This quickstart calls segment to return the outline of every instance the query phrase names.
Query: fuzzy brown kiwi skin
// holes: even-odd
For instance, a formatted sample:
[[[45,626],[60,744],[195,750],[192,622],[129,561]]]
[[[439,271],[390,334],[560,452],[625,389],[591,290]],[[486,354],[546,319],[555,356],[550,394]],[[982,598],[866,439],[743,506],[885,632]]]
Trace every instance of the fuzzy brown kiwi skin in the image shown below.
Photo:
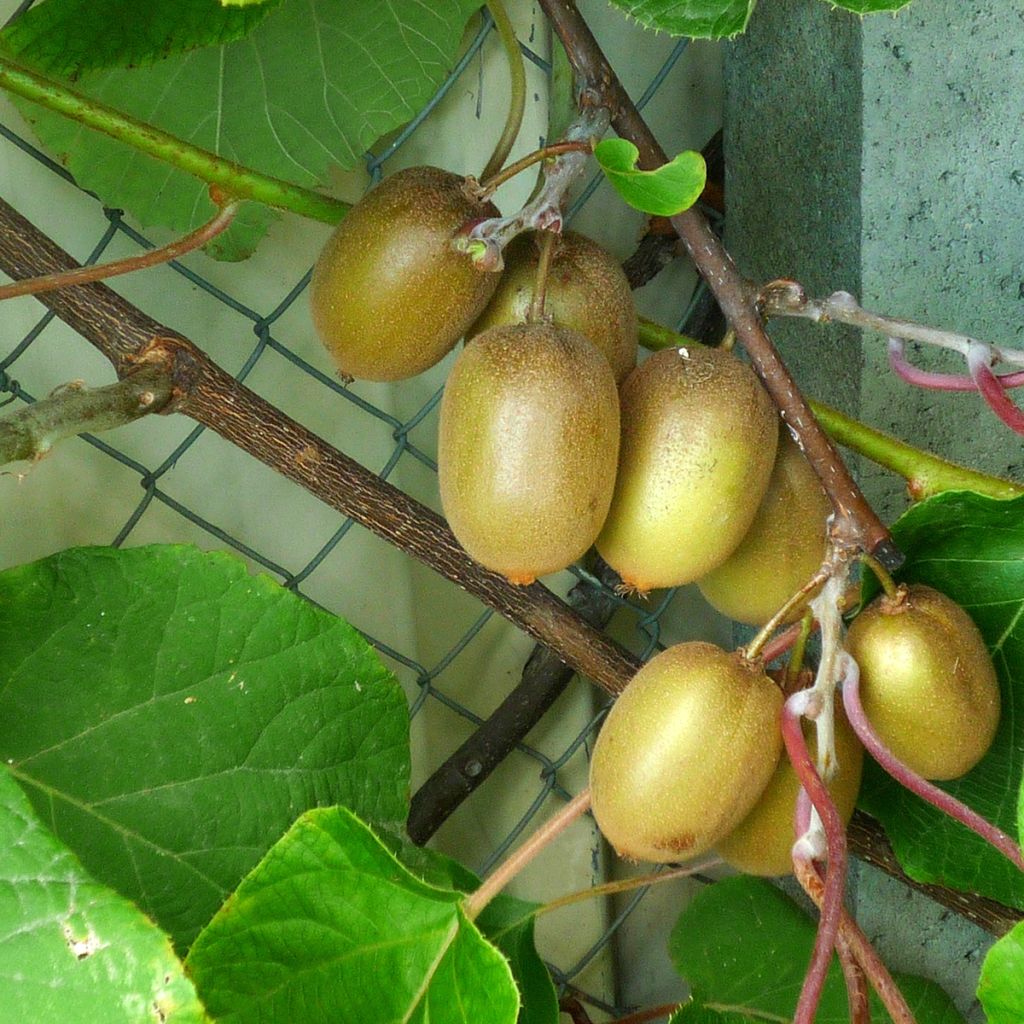
[[[470,555],[481,564],[520,585],[569,566],[591,546],[605,518],[613,489],[619,438],[618,394],[608,362],[585,337],[555,324],[534,323],[491,328],[463,349],[451,370],[441,404],[438,445],[438,470],[442,507],[456,537]]]
[[[758,667],[709,643],[695,642],[672,646],[646,664],[618,698],[599,734],[591,760],[590,779],[593,812],[602,833],[617,852],[628,859],[660,863],[681,860],[711,848],[748,814],[776,769],[782,746],[780,723],[782,692]]]
[[[477,269],[468,255],[451,249],[452,236],[468,221],[499,215],[494,205],[473,200],[464,191],[464,178],[444,170],[425,166],[404,169],[383,180],[350,211],[327,242],[315,266],[309,293],[315,329],[344,377],[377,381],[405,379],[424,371],[446,355],[480,313],[497,286],[499,275]]]
[[[783,755],[773,776],[752,810],[733,831],[716,845],[716,851],[726,863],[744,873],[767,877],[787,875],[793,872],[791,852],[795,837],[794,820],[797,798],[801,785],[788,758]],[[844,824],[848,824],[854,810],[862,776],[864,750],[841,708],[837,704],[835,723],[837,773],[827,786]],[[817,749],[814,726],[807,722],[804,732],[812,758],[816,759]]]
[[[860,667],[860,694],[866,717],[892,753],[924,778],[936,780],[955,779],[970,770],[986,753],[997,731],[1000,713],[1000,692],[995,670],[981,635],[967,613],[948,597],[930,587],[914,584],[899,587],[895,597],[881,596],[857,616],[849,630],[845,645]]]
[[[737,548],[723,563],[696,582],[705,599],[719,612],[736,621],[757,626],[765,624],[818,570],[824,558],[827,544],[827,522],[832,510],[827,496],[812,468],[786,428],[782,425],[775,462],[765,495],[750,527]],[[803,613],[797,609],[787,621],[792,621]]]
[[[619,385],[636,365],[638,346],[638,319],[628,281],[618,262],[596,242],[575,232],[566,231],[555,242],[545,293],[545,312],[556,323],[577,331],[589,339],[608,359]],[[525,322],[533,299],[539,260],[537,235],[524,235],[517,238],[505,251],[505,267],[499,286],[469,334],[474,335],[496,325]]]
[[[778,441],[777,410],[751,369],[728,352],[696,346],[658,351],[632,372],[620,389],[623,428],[619,470],[612,506],[597,543],[599,553],[622,577],[626,587],[641,592],[693,582],[719,565],[734,551],[751,525],[768,484]]]

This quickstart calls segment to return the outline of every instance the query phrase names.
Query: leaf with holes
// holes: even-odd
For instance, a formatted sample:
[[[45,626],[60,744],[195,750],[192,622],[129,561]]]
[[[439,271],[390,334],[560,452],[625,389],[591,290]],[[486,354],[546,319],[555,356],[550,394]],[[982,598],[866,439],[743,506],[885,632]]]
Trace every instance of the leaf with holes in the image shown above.
[[[515,1024],[519,1000],[507,962],[462,913],[460,892],[427,884],[405,869],[369,828],[343,807],[306,812],[245,880],[194,943],[186,964],[210,1013],[224,1024],[256,1021],[319,1024],[389,1024],[400,1021],[416,1024]]]
[[[354,168],[377,138],[412,119],[422,109],[453,66],[467,20],[480,6],[479,0],[450,0],[442,5],[415,0],[345,0],[292,0],[273,10],[247,37],[225,45],[201,48],[137,70],[108,70],[83,76],[76,89],[190,143],[267,174],[310,188],[327,182],[332,167]],[[215,211],[204,183],[154,158],[33,105],[22,102],[21,109],[46,147],[65,163],[82,186],[97,193],[106,204],[126,209],[144,226],[161,225],[183,234],[210,219]],[[261,205],[245,204],[231,227],[208,248],[221,259],[243,259],[251,253],[277,214]]]
[[[977,994],[985,1013],[988,1024],[1019,1024],[1024,1018],[1024,923],[1020,923],[989,950],[983,964]]]
[[[1024,768],[1024,499],[1001,501],[965,492],[943,494],[912,507],[893,527],[893,538],[907,557],[898,579],[933,586],[961,605],[977,624],[993,657],[1001,688],[1002,712],[1000,726],[990,751],[974,769],[958,780],[939,784],[1010,835],[1017,833],[1017,809]],[[910,877],[988,896],[1012,906],[1024,908],[1024,875],[978,837],[902,788],[873,763],[866,763],[860,805],[884,824],[902,866]]]
[[[207,1018],[166,937],[128,900],[92,879],[73,855],[44,828],[23,792],[5,769],[0,768],[0,940],[3,1016],[6,1021],[45,1022],[73,1020],[78,1024],[134,1024],[145,1019],[169,1024],[202,1024]]]
[[[669,941],[669,951],[677,970],[690,985],[691,999],[671,1018],[670,1024],[748,1024],[753,1021],[792,1021],[814,942],[816,925],[794,902],[764,880],[741,876],[722,880],[698,892],[679,918]],[[899,975],[896,979],[919,1024],[963,1024],[963,1019],[940,986],[918,977]],[[819,1024],[849,1024],[845,982],[837,962],[832,962],[815,1020]],[[872,992],[872,1020],[879,1024],[892,1021]]]
[[[728,38],[744,30],[757,0],[609,0],[612,4],[646,27],[674,35],[698,38]]]
[[[673,216],[691,207],[702,193],[706,180],[706,165],[701,153],[687,150],[655,170],[647,171],[637,169],[638,150],[635,145],[623,139],[604,139],[595,148],[595,155],[605,175],[625,202],[642,212],[662,216]]]
[[[271,0],[255,10],[226,10],[215,0],[46,0],[29,9],[0,34],[0,38],[22,61],[47,74],[75,78],[86,71],[117,67],[139,67],[199,47],[224,44],[248,35],[280,0]]]
[[[409,785],[408,712],[398,684],[354,628],[262,577],[252,577],[239,559],[181,545],[129,549],[77,548],[0,575],[0,754],[46,823],[97,879],[133,899],[185,948],[225,898],[300,813],[312,807],[343,802],[368,819],[399,824],[406,817]]]

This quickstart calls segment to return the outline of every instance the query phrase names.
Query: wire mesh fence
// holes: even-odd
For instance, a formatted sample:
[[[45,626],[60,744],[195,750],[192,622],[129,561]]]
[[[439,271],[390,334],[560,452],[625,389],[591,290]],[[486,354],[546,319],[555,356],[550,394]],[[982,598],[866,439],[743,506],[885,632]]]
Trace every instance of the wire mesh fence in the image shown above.
[[[318,538],[305,558],[285,560],[262,542],[258,533],[226,527],[215,512],[206,510],[175,483],[208,455],[202,444],[206,428],[194,426],[156,457],[142,457],[121,443],[118,435],[84,436],[68,445],[87,445],[130,475],[138,488],[136,500],[115,510],[117,528],[93,540],[122,546],[152,539],[147,524],[157,507],[188,524],[191,537],[198,531],[214,546],[231,549],[299,595],[344,613],[390,663],[409,690],[413,729],[430,706],[441,707],[473,729],[484,717],[447,684],[453,665],[489,630],[499,626],[494,614],[475,602],[467,615],[452,615],[452,632],[432,642],[438,653],[429,660],[394,636],[380,635],[349,608],[339,609],[315,584],[325,562],[345,558],[355,523],[348,518],[335,523],[327,536]],[[247,324],[255,340],[233,374],[239,382],[249,381],[275,356],[303,380],[303,386],[321,392],[318,402],[343,404],[362,419],[364,430],[390,438],[387,458],[371,467],[382,479],[396,478],[412,464],[421,490],[430,491],[437,466],[431,451],[441,386],[413,409],[396,412],[377,400],[375,389],[345,384],[315,365],[290,342],[288,315],[298,308],[302,316],[310,271],[286,286],[281,297],[258,307],[195,269],[193,261],[169,265],[208,303],[219,305]],[[514,772],[531,781],[527,800],[514,824],[497,837],[481,862],[469,866],[486,873],[531,826],[550,797],[567,798],[566,765],[583,763],[601,711],[597,708],[566,742],[564,736],[554,750],[550,743],[525,741],[517,745]],[[680,612],[678,595],[672,590],[643,603],[614,593],[580,566],[553,585],[563,590],[580,579],[604,590],[616,607],[615,636],[645,659],[664,642],[665,624]],[[371,183],[386,173],[390,162],[422,127],[447,94],[469,75],[494,27],[485,10],[478,28],[453,70],[421,113],[379,151],[365,155]],[[0,401],[10,404],[31,403],[41,397],[33,383],[30,356],[55,316],[46,311],[20,336],[5,339],[0,351]],[[549,965],[561,990],[580,992],[588,966],[607,951],[617,931],[642,903],[646,890],[639,890],[609,915],[597,938],[570,959]],[[84,263],[95,263],[121,244],[149,248],[154,244],[129,224],[120,210],[103,208],[105,223]],[[14,147],[30,157],[40,171],[74,183],[69,173],[10,125],[0,122],[2,145]],[[638,100],[642,109],[665,88],[688,46],[681,40],[671,49]],[[601,179],[596,176],[583,186],[567,214],[571,221],[593,200]],[[619,1011],[608,991],[582,993],[595,1006],[611,1014]],[[550,62],[524,41],[522,53],[542,74],[551,75]],[[678,321],[683,324],[692,295],[678,303]],[[450,751],[434,750],[433,761],[442,761]],[[12,18],[31,6],[31,1],[19,5]],[[445,584],[455,600],[455,584]],[[502,785],[495,777],[483,786]]]

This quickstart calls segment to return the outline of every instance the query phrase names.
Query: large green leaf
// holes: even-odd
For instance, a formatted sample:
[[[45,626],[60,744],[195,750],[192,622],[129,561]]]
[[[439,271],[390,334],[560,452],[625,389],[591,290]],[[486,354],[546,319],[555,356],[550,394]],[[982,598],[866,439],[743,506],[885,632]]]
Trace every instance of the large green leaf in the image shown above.
[[[814,941],[815,924],[786,896],[764,880],[737,875],[701,890],[682,913],[670,937],[669,952],[677,969],[691,987],[691,1000],[672,1017],[670,1024],[748,1024],[755,1021],[792,1021]],[[921,978],[899,975],[897,981],[919,1024],[963,1024],[963,1020],[942,988]],[[845,984],[838,963],[834,961],[827,978],[816,1020],[817,1024],[849,1024]],[[892,1020],[873,996],[872,1021],[885,1022]]]
[[[609,0],[612,4],[647,27],[674,35],[698,38],[719,38],[730,37],[744,30],[758,0]]]
[[[983,965],[977,993],[985,1012],[988,1024],[1020,1024],[1024,1019],[1024,923],[1020,923],[989,950]]]
[[[686,150],[653,171],[637,169],[638,148],[626,139],[603,139],[595,148],[595,156],[607,178],[622,198],[631,206],[646,213],[668,217],[678,214],[692,206],[700,196],[706,181],[706,166],[702,154]]]
[[[331,166],[354,167],[376,139],[414,117],[453,66],[468,16],[480,6],[479,0],[449,0],[430,4],[419,0],[288,0],[245,38],[224,46],[206,47],[136,70],[112,70],[84,76],[76,87],[85,93],[187,141],[262,172],[311,188],[327,182]],[[125,208],[145,226],[159,225],[184,233],[213,216],[214,208],[203,183],[131,148],[25,102],[20,106],[44,144],[67,165],[81,185],[97,193],[106,204]],[[251,253],[276,213],[250,204],[210,249],[221,258],[240,259]]]
[[[27,63],[48,74],[73,78],[86,71],[115,67],[138,67],[201,46],[219,45],[244,37],[282,0],[270,0],[258,8],[227,10],[216,0],[46,0],[29,9],[1,34],[5,43]]]
[[[198,1024],[208,1020],[165,935],[126,899],[91,879],[73,855],[43,827],[25,796],[7,771],[0,767],[0,1003],[3,1020],[33,1022],[75,1021],[79,1024],[136,1024],[143,1020],[163,1021],[167,1024]]]
[[[993,657],[1001,685],[1002,714],[1000,727],[990,752],[969,774],[942,786],[1012,836],[1017,833],[1017,808],[1024,766],[1024,499],[1001,501],[963,492],[943,494],[914,506],[893,527],[893,537],[907,557],[899,579],[929,585],[948,595],[970,614],[981,631]],[[983,841],[904,789],[872,763],[866,765],[860,805],[884,824],[903,869],[913,878],[986,895],[1013,906],[1024,907],[1024,875]]]
[[[427,884],[408,871],[364,824],[344,808],[308,811],[245,880],[196,941],[187,960],[188,969],[211,1014],[219,1021],[273,1024],[396,1024],[401,1021],[425,1024],[514,1024],[519,1000],[507,962],[462,913],[460,892]]]
[[[408,714],[401,688],[354,629],[263,577],[252,577],[239,560],[182,545],[131,549],[76,549],[0,575],[0,753],[50,828],[72,849],[96,878],[135,900],[184,948],[238,883],[303,810],[343,802],[368,819],[397,823],[406,815],[409,783]]]
[[[536,950],[534,935],[534,921],[537,905],[501,893],[487,905],[476,922],[484,936],[502,951],[509,963],[522,1000],[517,1024],[557,1024],[559,1018],[558,999],[550,973]],[[409,841],[382,834],[381,839],[402,863],[420,879],[438,888],[453,889],[468,894],[479,886],[481,879],[456,861],[438,852],[416,846]]]

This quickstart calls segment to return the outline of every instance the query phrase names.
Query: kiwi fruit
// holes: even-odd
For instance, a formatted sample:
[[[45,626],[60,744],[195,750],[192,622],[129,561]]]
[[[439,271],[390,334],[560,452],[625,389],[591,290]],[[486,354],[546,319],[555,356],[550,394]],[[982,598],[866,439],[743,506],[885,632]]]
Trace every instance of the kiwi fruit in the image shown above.
[[[759,666],[709,643],[693,642],[672,646],[652,659],[634,677],[613,706],[596,741],[589,771],[593,813],[604,836],[620,855],[635,860],[670,862],[694,856],[712,847],[736,827],[754,806],[776,769],[782,744],[779,722],[783,699],[781,691]]]
[[[553,324],[531,323],[490,328],[462,350],[448,377],[439,414],[438,468],[442,508],[457,539],[477,562],[521,585],[568,566],[591,546],[606,516],[614,484],[619,438],[618,395],[609,363],[583,335]]]
[[[756,515],[771,474],[778,438],[778,417],[774,405],[751,369],[727,352],[695,345],[661,350],[632,372],[620,389],[622,432],[619,469],[611,510],[596,544],[600,554],[622,577],[624,588],[641,592],[692,582],[721,564],[739,545]]]
[[[577,331],[589,339],[609,360],[617,383],[621,383],[636,364],[638,345],[638,319],[628,281],[618,262],[596,242],[576,232],[566,231],[555,242],[545,292],[545,312],[558,324]],[[538,235],[519,235],[504,252],[505,267],[499,286],[470,333],[475,334],[496,325],[525,322],[533,299],[539,260]]]
[[[860,695],[865,714],[882,741],[896,757],[926,779],[942,780],[957,778],[972,768],[987,752],[997,729],[1000,712],[1000,695],[996,673],[982,637],[968,614],[947,596],[929,586],[915,584],[898,587],[895,596],[882,595],[861,612],[851,624],[845,646],[860,667]]]
[[[757,626],[765,624],[818,570],[825,555],[828,536],[827,520],[831,513],[830,502],[815,473],[786,428],[782,425],[776,458],[767,489],[751,525],[739,545],[722,564],[696,581],[705,599],[718,611],[736,621]],[[801,615],[798,609],[787,622]]]
[[[463,179],[448,171],[424,165],[399,171],[376,186],[346,215],[324,247],[314,269],[310,290],[313,320],[317,333],[344,377],[380,381],[404,379],[424,371],[446,355],[482,311],[498,283],[498,274],[479,270],[468,255],[452,249],[452,237],[466,222],[499,215],[492,203],[476,201],[465,192]]]
[[[795,839],[794,822],[796,803],[801,784],[788,758],[783,754],[769,783],[752,810],[733,831],[716,845],[716,851],[727,864],[745,873],[768,877],[792,874],[791,850]],[[835,733],[837,772],[827,785],[844,824],[848,824],[854,810],[861,782],[864,750],[838,703],[835,716]],[[818,757],[814,723],[804,721],[803,730],[812,757]]]

